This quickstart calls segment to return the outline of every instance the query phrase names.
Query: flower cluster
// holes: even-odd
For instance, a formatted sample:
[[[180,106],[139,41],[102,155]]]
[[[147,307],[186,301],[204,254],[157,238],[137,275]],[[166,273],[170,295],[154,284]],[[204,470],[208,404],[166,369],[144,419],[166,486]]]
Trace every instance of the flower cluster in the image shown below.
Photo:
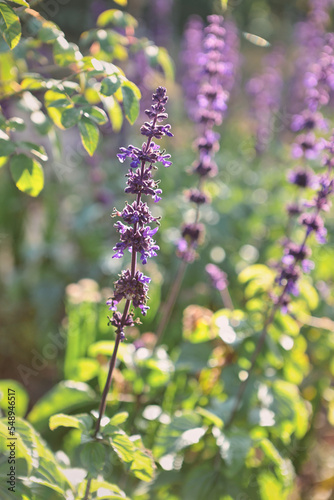
[[[334,159],[334,134],[331,141],[325,144],[324,148],[329,151],[329,155],[324,156],[324,163],[327,168],[326,172],[315,179],[313,186],[317,186],[317,190],[311,200],[302,202],[299,212],[299,223],[305,228],[303,241],[299,245],[287,238],[284,243],[284,254],[278,269],[278,274],[276,280],[277,284],[283,287],[280,295],[274,297],[275,302],[280,306],[283,312],[287,312],[290,299],[290,294],[297,296],[299,292],[298,282],[303,273],[309,273],[314,267],[314,263],[309,258],[311,255],[311,251],[307,244],[308,239],[313,233],[319,244],[325,243],[327,231],[325,227],[321,212],[327,212],[331,207],[330,195],[334,193],[334,179],[333,175]]]
[[[222,291],[227,288],[228,284],[227,274],[220,269],[219,267],[214,264],[211,263],[206,265],[205,269],[209,276],[213,287],[219,291]]]
[[[201,18],[197,16],[191,16],[186,25],[185,29],[181,56],[182,70],[182,84],[185,91],[184,93],[186,108],[189,118],[194,120],[196,116],[198,107],[197,98],[199,91],[201,76],[201,67],[200,63],[203,38],[203,32],[204,24]]]
[[[259,155],[267,149],[273,130],[275,123],[275,115],[279,110],[281,102],[283,84],[282,73],[283,59],[283,50],[277,49],[264,58],[264,69],[262,73],[250,79],[247,83],[246,90],[251,98],[251,114],[256,126],[256,130],[255,134],[256,138],[255,150]]]
[[[197,95],[196,105],[192,105],[191,115],[198,125],[200,134],[194,145],[198,153],[197,158],[192,168],[192,172],[197,175],[199,179],[197,188],[189,190],[187,194],[188,200],[197,206],[196,219],[193,223],[184,225],[182,229],[182,236],[178,243],[178,257],[187,262],[192,262],[196,257],[196,248],[203,239],[204,226],[199,223],[199,206],[209,202],[209,198],[203,191],[203,184],[206,178],[215,176],[218,171],[214,158],[215,154],[219,149],[219,143],[220,135],[213,131],[213,127],[221,125],[225,116],[230,95],[235,80],[238,40],[236,29],[232,23],[227,23],[222,16],[213,15],[208,17],[209,24],[204,30],[204,36],[202,35],[201,22],[192,20],[187,32],[188,48],[190,48],[191,40],[195,41],[192,50],[198,50],[197,54],[193,53],[187,64],[188,72],[188,78],[185,82],[189,81],[193,78],[193,88]],[[185,84],[185,94],[188,94],[189,86]]]
[[[136,269],[136,257],[139,253],[142,264],[146,264],[148,259],[154,256],[159,248],[153,238],[159,227],[152,228],[150,224],[155,223],[159,226],[159,219],[153,216],[146,202],[142,202],[142,195],[152,196],[155,202],[159,201],[162,191],[158,187],[159,182],[153,179],[152,172],[158,162],[167,167],[171,166],[170,156],[160,149],[153,139],[160,139],[164,136],[172,136],[169,125],[164,125],[160,123],[168,117],[164,109],[168,99],[165,88],[159,86],[152,98],[153,102],[151,109],[144,111],[149,119],[141,128],[141,134],[148,138],[141,148],[131,145],[126,148],[121,148],[117,158],[122,164],[128,157],[131,161],[129,170],[126,175],[127,179],[125,193],[136,194],[136,200],[131,204],[126,203],[124,209],[120,212],[114,209],[113,216],[117,216],[121,219],[114,224],[119,234],[120,240],[114,247],[115,254],[113,258],[121,258],[127,248],[132,253],[131,268],[122,272],[114,285],[114,295],[106,302],[113,314],[109,321],[116,329],[117,334],[124,338],[124,327],[134,325],[133,313],[129,313],[131,303],[135,308],[139,307],[143,315],[147,314],[148,286],[150,279],[141,272]],[[123,313],[117,312],[117,305],[123,298],[126,302]]]

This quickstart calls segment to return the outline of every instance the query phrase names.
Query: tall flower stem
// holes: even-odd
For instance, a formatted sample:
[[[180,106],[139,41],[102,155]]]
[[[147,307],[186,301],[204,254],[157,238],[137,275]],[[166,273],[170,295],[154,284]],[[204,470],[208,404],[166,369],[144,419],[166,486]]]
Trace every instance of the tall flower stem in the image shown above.
[[[182,260],[179,266],[178,271],[171,289],[169,295],[168,299],[164,306],[162,316],[156,331],[156,347],[160,344],[166,328],[168,324],[176,301],[179,294],[186,271],[188,264],[186,261]]]
[[[230,427],[238,411],[248,383],[250,376],[254,369],[258,357],[261,352],[268,333],[268,328],[273,322],[278,309],[285,307],[285,301],[290,293],[296,294],[296,282],[298,278],[298,263],[304,259],[307,254],[306,244],[309,237],[314,231],[318,237],[322,227],[319,223],[320,211],[325,210],[329,207],[328,197],[333,191],[333,179],[331,179],[332,167],[331,159],[327,159],[327,171],[320,183],[320,187],[315,196],[313,204],[316,207],[313,214],[307,214],[301,217],[301,221],[306,227],[304,237],[299,247],[298,251],[294,253],[292,263],[287,265],[283,257],[282,261],[283,265],[277,281],[281,284],[282,277],[285,283],[271,310],[266,319],[254,352],[251,359],[251,365],[247,372],[247,376],[244,381],[240,384],[231,413],[225,425],[225,428]],[[327,147],[332,153],[334,152],[333,143]],[[305,217],[310,216],[308,220]]]
[[[164,106],[168,99],[165,88],[159,86],[152,99],[154,103],[146,113],[152,120],[141,127],[141,133],[147,137],[147,142],[143,144],[141,150],[131,145],[127,148],[121,148],[118,158],[122,162],[128,157],[132,158],[131,169],[128,173],[127,187],[125,191],[136,194],[136,201],[131,205],[127,204],[122,212],[115,210],[115,214],[122,218],[128,225],[117,222],[115,226],[120,234],[122,240],[113,248],[116,252],[115,257],[120,258],[127,247],[131,252],[131,261],[130,270],[123,271],[119,278],[114,285],[114,296],[106,302],[114,312],[109,321],[115,327],[116,337],[107,377],[103,391],[93,438],[97,439],[106,407],[108,394],[111,386],[113,374],[116,364],[119,346],[125,337],[124,331],[125,327],[134,325],[133,315],[130,311],[131,303],[135,308],[139,307],[144,316],[148,308],[146,304],[149,278],[137,271],[137,254],[141,252],[141,259],[143,264],[147,263],[147,258],[156,255],[155,250],[158,249],[151,237],[157,231],[146,225],[153,221],[158,222],[151,214],[147,204],[142,202],[142,194],[148,194],[154,197],[155,201],[159,201],[160,189],[156,189],[157,183],[153,180],[151,171],[155,163],[159,161],[166,167],[171,166],[170,155],[165,155],[153,141],[153,137],[160,139],[165,135],[172,136],[169,125],[156,125],[167,117]],[[90,492],[92,478],[87,478],[84,500],[88,500]],[[123,313],[118,312],[116,305],[124,298],[125,300]]]

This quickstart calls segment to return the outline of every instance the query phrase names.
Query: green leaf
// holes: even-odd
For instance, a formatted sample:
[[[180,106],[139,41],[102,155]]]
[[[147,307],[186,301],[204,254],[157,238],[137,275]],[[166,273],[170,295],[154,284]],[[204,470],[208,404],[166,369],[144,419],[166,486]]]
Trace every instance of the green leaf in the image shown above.
[[[258,480],[260,491],[260,496],[261,500],[285,500],[287,497],[288,491],[283,492],[282,484],[278,480],[272,473],[268,472],[263,472],[259,475]]]
[[[94,476],[98,475],[104,467],[107,453],[106,447],[102,443],[96,442],[90,442],[83,444],[80,448],[80,460],[83,466],[88,472]]]
[[[11,389],[15,391],[15,413],[17,416],[24,417],[26,413],[28,407],[29,397],[27,392],[24,387],[20,383],[15,380],[8,379],[0,380],[0,408],[7,411],[8,409],[8,398],[10,396],[7,389]]]
[[[116,432],[117,433],[113,433],[110,439],[110,443],[112,447],[122,462],[129,463],[133,461],[134,457],[135,447],[133,443],[128,436],[124,433],[120,433]]]
[[[129,14],[116,9],[110,9],[105,11],[98,17],[97,22],[97,26],[104,27],[109,24],[112,24],[119,27],[123,28],[130,27],[137,27],[138,23],[134,17]]]
[[[112,500],[115,499],[130,500],[125,495],[125,494],[117,485],[109,483],[109,482],[101,480],[92,479],[91,482],[90,489],[91,493],[94,493],[101,488],[105,490],[109,490],[110,492],[107,497],[103,497],[99,496],[98,498],[107,498]],[[80,485],[78,491],[79,498],[83,498],[85,494],[87,482],[85,479]]]
[[[100,93],[106,96],[110,96],[113,94],[119,89],[121,85],[121,81],[118,77],[117,74],[113,74],[113,75],[106,77],[102,80],[101,84]]]
[[[109,423],[111,425],[118,426],[124,423],[127,419],[129,415],[128,412],[124,411],[125,412],[120,412],[114,415],[111,419]]]
[[[135,451],[133,461],[130,468],[131,472],[140,480],[148,482],[152,480],[154,475],[155,465],[151,455],[144,447],[142,441],[140,437],[132,441],[137,448]]]
[[[61,66],[66,66],[78,60],[80,54],[76,45],[67,41],[61,34],[54,42],[53,47],[53,54],[55,63]]]
[[[15,450],[17,459],[23,458],[26,464],[26,470],[29,474],[33,468],[38,466],[38,461],[36,456],[33,452],[33,448],[37,445],[32,432],[29,428],[20,429],[20,424],[19,417],[17,417],[15,423],[15,438],[16,436]],[[8,435],[8,420],[3,417],[0,421],[0,435],[3,439],[0,439],[0,452],[7,454],[8,450],[6,447]]]
[[[19,18],[15,13],[13,9],[6,4],[0,2],[0,31],[5,41],[11,50],[17,45],[20,40],[21,36],[21,26]]]
[[[28,7],[30,7],[28,2],[24,0],[10,0],[12,3],[23,6]]]
[[[163,71],[166,78],[166,79],[170,80],[174,80],[175,74],[173,62],[166,49],[159,46],[159,50],[157,56],[157,61],[160,65]]]
[[[139,98],[130,82],[125,82],[122,87],[123,105],[125,115],[129,122],[132,124],[135,122],[139,114],[140,107],[139,106]]]
[[[11,141],[6,139],[0,138],[0,157],[7,156],[8,156],[15,152],[16,147],[15,143]]]
[[[221,6],[223,11],[225,11],[227,8],[228,4],[228,0],[220,0],[221,2]]]
[[[92,379],[97,376],[100,372],[100,365],[97,360],[86,358],[80,358],[75,360],[69,371],[69,378],[72,380],[84,382],[88,381]]]
[[[205,433],[207,428],[201,425],[202,420],[200,416],[190,412],[183,412],[183,414],[178,416],[173,417],[170,423],[166,425],[162,425],[159,429],[156,439],[154,449],[154,455],[160,458],[163,456],[170,454],[174,454],[183,449],[193,444],[198,443]]]
[[[60,30],[57,25],[50,21],[44,21],[43,24],[42,28],[38,31],[38,39],[45,43],[52,43],[60,36],[64,34],[60,31]]]
[[[99,131],[96,125],[92,121],[85,117],[82,117],[78,125],[83,146],[91,157],[93,155],[97,147],[99,139]]]
[[[5,157],[0,157],[0,168],[4,166],[7,162],[8,161],[8,157],[7,157],[3,156]]]
[[[14,131],[21,131],[25,130],[26,126],[24,120],[18,117],[13,117],[7,121],[7,127]]]
[[[82,113],[80,109],[78,108],[72,107],[64,110],[61,116],[61,122],[62,124],[66,129],[75,126],[79,121]]]
[[[108,122],[108,118],[104,110],[96,106],[93,106],[88,108],[84,107],[84,115],[99,125],[102,125]]]
[[[39,159],[43,161],[47,161],[48,157],[46,153],[45,148],[34,143],[26,141],[20,141],[16,143],[17,147],[22,148],[27,150]]]
[[[36,161],[23,154],[19,154],[12,157],[10,161],[10,169],[12,177],[18,189],[34,197],[35,197],[42,191],[44,184],[44,174],[41,165]]]
[[[117,133],[121,130],[123,122],[123,115],[121,106],[115,98],[111,96],[109,97],[103,97],[102,95],[102,102],[107,112],[114,132]]]
[[[28,415],[27,419],[36,427],[43,430],[48,428],[49,418],[56,413],[73,411],[96,401],[96,397],[95,392],[86,384],[81,382],[63,381],[55,386],[38,401]]]
[[[244,466],[246,457],[252,445],[252,440],[247,431],[237,430],[223,433],[217,438],[217,443],[219,447],[221,456],[224,460],[227,466],[226,473],[229,477],[237,475]]]
[[[61,414],[52,415],[49,420],[49,426],[51,430],[53,430],[59,427],[68,427],[75,428],[83,430],[91,430],[93,426],[93,420],[91,416],[87,414],[77,415],[73,416],[60,413]]]
[[[44,98],[46,107],[49,115],[52,120],[59,128],[64,129],[64,128],[61,122],[61,118],[63,109],[60,109],[70,105],[68,98],[64,93],[52,90],[48,90],[45,94]]]

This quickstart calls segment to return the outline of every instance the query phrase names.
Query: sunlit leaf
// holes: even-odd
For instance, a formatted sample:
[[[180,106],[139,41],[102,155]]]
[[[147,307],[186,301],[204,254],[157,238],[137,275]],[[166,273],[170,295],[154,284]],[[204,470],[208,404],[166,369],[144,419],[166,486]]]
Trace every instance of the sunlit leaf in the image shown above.
[[[75,428],[83,430],[90,430],[93,425],[93,420],[91,416],[87,414],[77,415],[73,416],[60,413],[60,414],[53,415],[50,417],[49,424],[50,429],[53,430],[59,427],[68,427]]]
[[[8,46],[12,49],[17,45],[20,40],[21,36],[21,26],[19,18],[11,7],[1,2],[0,5],[0,32]]]
[[[195,413],[185,412],[181,415],[173,417],[170,423],[160,427],[155,441],[154,450],[154,456],[159,458],[165,455],[174,454],[187,447],[198,442],[202,438],[206,431],[206,427],[201,425],[202,421],[201,417]]]
[[[16,391],[15,392],[15,413],[17,416],[24,417],[26,413],[28,407],[29,397],[27,392],[25,388],[20,383],[15,380],[8,379],[0,380],[0,408],[7,411],[8,409],[8,397],[12,394],[12,390]],[[11,392],[8,392],[10,388]]]
[[[106,25],[111,24],[122,28],[131,27],[136,27],[138,23],[134,17],[129,14],[116,9],[105,10],[98,18],[97,21],[97,25],[101,27],[105,27]]]
[[[85,117],[82,117],[78,125],[80,133],[82,143],[84,147],[90,156],[93,155],[97,147],[99,139],[99,131],[96,125],[92,121]]]
[[[254,45],[262,47],[268,47],[271,45],[268,41],[261,37],[260,36],[245,32],[243,32],[243,34],[244,38]]]
[[[40,164],[35,160],[23,154],[19,154],[12,157],[10,161],[10,170],[14,181],[18,189],[34,197],[35,197],[42,191],[44,184],[44,173]]]
[[[139,100],[141,96],[139,89],[135,85],[130,82],[124,82],[121,89],[122,90],[123,104],[124,112],[126,117],[131,124],[135,122],[139,114],[140,109],[139,104]]]

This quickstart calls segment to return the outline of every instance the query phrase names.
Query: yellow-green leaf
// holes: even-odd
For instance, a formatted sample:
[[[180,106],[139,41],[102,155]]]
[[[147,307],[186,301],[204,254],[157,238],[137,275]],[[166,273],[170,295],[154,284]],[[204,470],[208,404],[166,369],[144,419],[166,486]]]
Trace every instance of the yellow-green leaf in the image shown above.
[[[127,2],[128,4],[127,0],[114,0],[116,4],[117,3],[118,5],[125,6],[123,7],[127,6]]]
[[[59,427],[66,427],[75,428],[83,430],[90,430],[93,426],[93,420],[91,416],[87,414],[78,415],[74,416],[61,413],[60,414],[52,415],[49,420],[49,426],[51,430],[53,430]]]
[[[107,112],[114,132],[117,133],[121,130],[123,122],[123,115],[121,107],[117,100],[114,97],[110,96],[111,97],[102,98],[102,101],[105,108]]]
[[[78,125],[83,146],[91,157],[94,153],[98,144],[99,138],[99,131],[96,125],[92,121],[85,117],[82,117]]]
[[[130,82],[124,82],[122,88],[123,106],[125,115],[129,122],[132,124],[135,122],[139,114],[140,107],[139,106],[139,100],[141,95],[139,89],[135,85]]]
[[[42,191],[44,184],[44,173],[40,164],[35,160],[23,154],[13,156],[10,162],[10,170],[14,181],[18,189],[34,197],[35,197]]]
[[[11,7],[1,2],[0,5],[0,31],[5,41],[12,50],[16,46],[20,40],[21,36],[21,26],[19,18]]]
[[[124,28],[129,27],[136,27],[138,23],[134,17],[127,13],[116,9],[110,9],[105,11],[98,17],[97,22],[97,26],[104,27],[110,23],[116,26]]]
[[[10,0],[12,3],[23,6],[28,7],[29,7],[29,5],[27,1],[23,0]]]

